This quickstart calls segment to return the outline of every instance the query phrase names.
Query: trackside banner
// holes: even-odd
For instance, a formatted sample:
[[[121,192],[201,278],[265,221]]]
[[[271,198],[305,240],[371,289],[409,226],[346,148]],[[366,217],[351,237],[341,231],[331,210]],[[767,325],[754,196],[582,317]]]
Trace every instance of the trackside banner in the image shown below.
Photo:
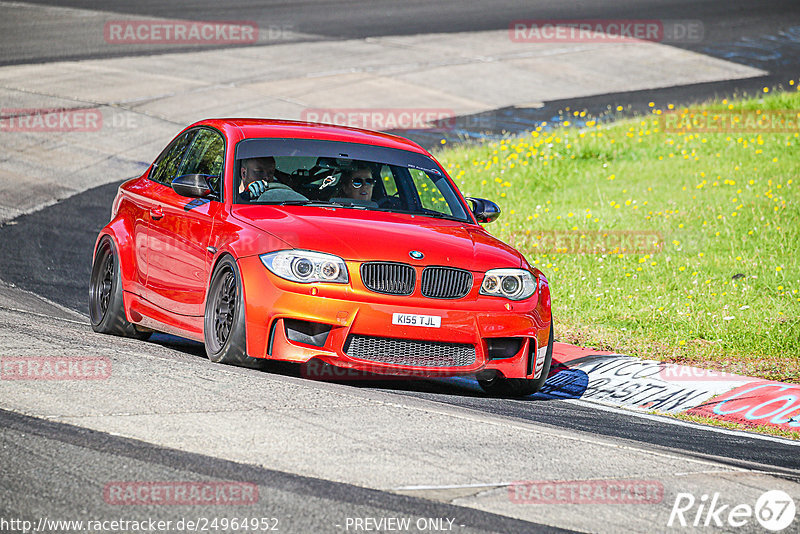
[[[728,365],[726,370],[712,370],[677,364],[643,359],[556,343],[553,354],[553,367],[546,383],[538,395],[554,398],[569,398],[634,409],[676,414],[683,413],[737,423],[752,427],[761,426],[777,428],[792,432],[800,432],[800,385],[758,379],[734,372],[747,372],[740,366]]]
[[[754,381],[734,389],[710,401],[688,411],[687,413],[728,421],[738,422],[750,426],[775,426],[788,431],[800,431],[800,385],[766,381]]]

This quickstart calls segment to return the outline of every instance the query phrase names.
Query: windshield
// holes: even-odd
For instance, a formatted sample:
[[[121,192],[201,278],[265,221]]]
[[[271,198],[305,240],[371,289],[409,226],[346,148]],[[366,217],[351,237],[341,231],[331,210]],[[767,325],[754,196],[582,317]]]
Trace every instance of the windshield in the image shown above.
[[[285,139],[248,139],[237,144],[234,187],[236,203],[242,204],[323,205],[357,209],[400,212],[446,218],[471,222],[455,190],[437,164],[430,158],[418,153],[361,144],[311,140]]]

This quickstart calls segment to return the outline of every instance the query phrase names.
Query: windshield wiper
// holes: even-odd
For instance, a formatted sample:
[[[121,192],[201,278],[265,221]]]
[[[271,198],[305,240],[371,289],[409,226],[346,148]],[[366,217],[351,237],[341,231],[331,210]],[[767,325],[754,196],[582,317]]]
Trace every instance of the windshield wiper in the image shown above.
[[[288,200],[275,203],[274,205],[282,205],[280,206],[289,205],[305,206],[324,207],[344,207],[343,205],[336,203],[314,200]]]
[[[330,202],[315,200],[290,200],[277,203],[273,205],[293,205],[302,206],[323,207],[344,208],[348,208],[366,210],[368,207],[355,204],[348,204],[336,202]]]
[[[428,216],[436,218],[440,218],[460,222],[469,222],[467,221],[453,216],[438,212],[432,211],[412,211],[394,208],[374,208],[375,211],[379,211],[393,213],[398,213],[410,215],[424,216]]]
[[[439,212],[426,210],[421,212],[415,212],[415,214],[437,218],[445,219],[460,222],[466,222],[466,221],[457,217]]]

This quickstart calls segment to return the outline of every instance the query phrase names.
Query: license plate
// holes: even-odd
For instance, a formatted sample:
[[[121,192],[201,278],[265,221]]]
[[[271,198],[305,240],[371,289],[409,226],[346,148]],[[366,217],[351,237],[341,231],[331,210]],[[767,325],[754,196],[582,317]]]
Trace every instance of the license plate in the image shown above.
[[[414,314],[394,313],[392,319],[392,324],[406,326],[416,326],[438,328],[441,326],[441,317],[439,316],[422,315]]]

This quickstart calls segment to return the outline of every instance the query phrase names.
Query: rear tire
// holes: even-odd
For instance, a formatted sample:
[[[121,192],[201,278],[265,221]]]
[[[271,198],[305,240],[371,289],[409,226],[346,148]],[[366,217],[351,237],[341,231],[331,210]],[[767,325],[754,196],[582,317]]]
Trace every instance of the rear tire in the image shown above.
[[[96,332],[144,340],[150,337],[153,332],[141,330],[127,320],[125,313],[119,261],[119,256],[113,241],[110,237],[106,236],[101,239],[95,254],[89,286],[89,311],[92,328]]]
[[[241,278],[236,261],[230,256],[225,256],[218,263],[214,270],[206,300],[204,323],[204,342],[207,355],[211,362],[250,367],[258,367],[263,363],[261,359],[248,357],[246,353],[246,340],[244,303]]]
[[[548,376],[550,370],[552,359],[554,338],[553,340],[553,324],[551,319],[550,331],[545,359],[541,374],[538,379],[530,379],[506,378],[499,373],[495,374],[493,377],[484,379],[478,378],[479,385],[488,395],[503,397],[522,397],[534,394],[542,388]]]

